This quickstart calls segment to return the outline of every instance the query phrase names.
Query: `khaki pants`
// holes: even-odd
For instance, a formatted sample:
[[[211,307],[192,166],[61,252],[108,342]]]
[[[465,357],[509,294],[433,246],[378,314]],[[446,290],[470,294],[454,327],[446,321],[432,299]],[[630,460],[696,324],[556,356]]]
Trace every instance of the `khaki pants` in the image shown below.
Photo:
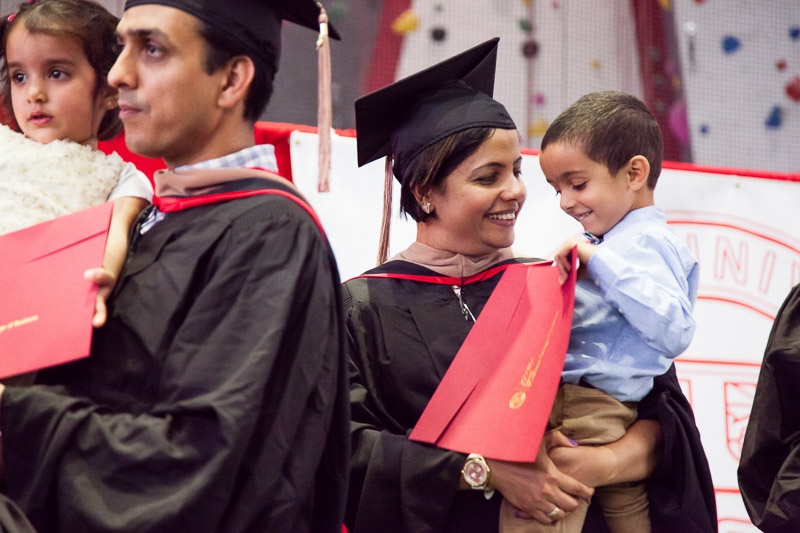
[[[549,421],[549,429],[559,429],[568,437],[582,445],[604,445],[619,440],[637,417],[636,404],[631,402],[622,403],[599,389],[568,384],[564,384],[558,390]],[[601,508],[607,524],[612,533],[646,533],[651,531],[645,482],[636,482],[597,487],[592,501]],[[571,512],[559,515],[560,519],[553,524],[542,524],[536,520],[515,518],[513,506],[503,500],[500,516],[500,533],[581,533],[589,502],[580,501],[578,508]]]

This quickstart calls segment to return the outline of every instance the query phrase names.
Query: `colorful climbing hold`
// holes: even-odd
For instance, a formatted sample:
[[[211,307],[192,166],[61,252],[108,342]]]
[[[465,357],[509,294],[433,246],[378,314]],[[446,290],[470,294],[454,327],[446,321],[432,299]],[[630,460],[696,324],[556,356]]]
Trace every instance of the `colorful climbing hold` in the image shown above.
[[[523,44],[522,51],[523,56],[529,59],[536,57],[538,54],[539,49],[539,45],[534,39],[529,39]]]
[[[800,102],[800,74],[788,82],[786,86],[785,85],[785,90],[790,99],[791,99],[795,102]]]
[[[529,126],[528,131],[529,136],[543,136],[547,130],[549,126],[548,122],[543,118],[538,118],[534,123]]]
[[[391,28],[394,33],[398,35],[402,35],[406,33],[414,31],[418,28],[419,22],[419,18],[411,8],[401,13],[392,23]]]
[[[765,127],[768,129],[777,129],[781,127],[782,123],[782,110],[779,105],[774,105],[771,109],[765,121]]]
[[[737,51],[741,47],[741,43],[739,39],[732,35],[727,35],[723,37],[722,46],[723,52],[727,54],[731,54]]]

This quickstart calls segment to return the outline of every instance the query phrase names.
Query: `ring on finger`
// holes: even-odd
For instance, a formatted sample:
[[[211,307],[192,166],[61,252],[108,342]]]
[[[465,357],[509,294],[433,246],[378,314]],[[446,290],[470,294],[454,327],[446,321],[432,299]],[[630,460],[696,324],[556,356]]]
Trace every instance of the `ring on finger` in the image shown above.
[[[559,514],[560,510],[558,506],[555,506],[553,510],[547,514],[547,517],[551,519],[551,520],[555,520]]]

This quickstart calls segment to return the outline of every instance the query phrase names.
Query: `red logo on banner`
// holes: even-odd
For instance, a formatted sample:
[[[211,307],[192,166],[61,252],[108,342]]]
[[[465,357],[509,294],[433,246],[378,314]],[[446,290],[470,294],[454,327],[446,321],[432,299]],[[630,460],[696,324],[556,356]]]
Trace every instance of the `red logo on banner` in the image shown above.
[[[754,397],[756,387],[756,383],[724,382],[725,400],[726,430],[726,441],[728,450],[738,462],[741,456],[742,444]]]

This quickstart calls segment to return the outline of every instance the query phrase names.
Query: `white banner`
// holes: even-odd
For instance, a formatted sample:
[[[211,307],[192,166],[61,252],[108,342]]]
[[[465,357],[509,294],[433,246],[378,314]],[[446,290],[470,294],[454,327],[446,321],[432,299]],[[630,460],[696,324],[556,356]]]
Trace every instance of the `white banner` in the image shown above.
[[[757,532],[747,517],[738,489],[736,471],[764,348],[775,314],[792,286],[800,281],[800,238],[789,234],[800,228],[800,181],[747,177],[728,173],[664,168],[656,190],[656,204],[666,210],[669,223],[699,258],[701,269],[699,293],[694,313],[698,326],[693,343],[676,361],[680,381],[694,409],[716,487],[720,532],[725,533]],[[384,166],[383,159],[357,169],[355,139],[334,136],[331,193],[316,193],[317,135],[295,132],[290,140],[294,180],[321,218],[335,252],[343,281],[375,266],[381,215]],[[536,155],[523,156],[523,177],[528,189],[527,201],[516,226],[516,249],[526,255],[548,258],[564,238],[583,231],[579,224],[560,210],[557,197],[545,180]],[[390,255],[405,248],[415,237],[415,224],[398,216],[399,186],[395,181]]]

